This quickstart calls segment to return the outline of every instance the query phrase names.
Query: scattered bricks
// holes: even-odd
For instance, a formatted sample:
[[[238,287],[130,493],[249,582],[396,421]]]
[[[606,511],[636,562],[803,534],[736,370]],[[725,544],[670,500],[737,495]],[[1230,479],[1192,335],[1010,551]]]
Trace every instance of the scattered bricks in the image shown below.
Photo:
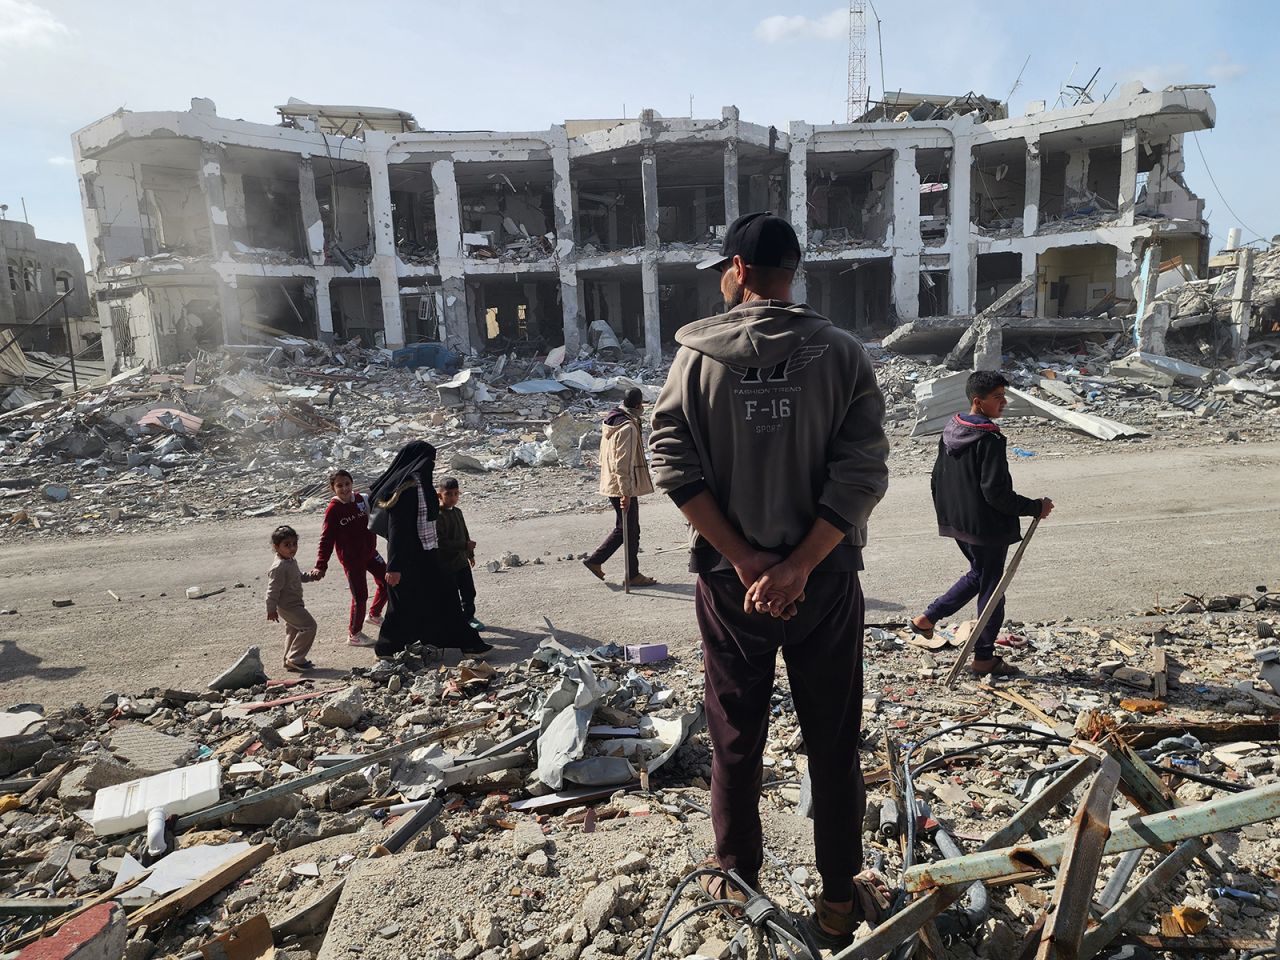
[[[620,896],[620,887],[616,881],[608,881],[597,886],[586,896],[581,909],[580,917],[585,926],[589,936],[594,936],[604,928],[610,918],[614,916],[618,908]]]
[[[517,823],[510,835],[510,842],[514,856],[521,859],[536,851],[544,849],[548,843],[539,824],[530,820],[524,820]]]
[[[545,941],[542,937],[531,937],[511,947],[510,955],[513,960],[530,960],[546,952],[547,948]]]
[[[372,794],[372,787],[367,778],[359,771],[353,771],[329,785],[327,800],[328,807],[332,810],[338,812],[343,811],[355,806]]]
[[[628,875],[646,871],[649,867],[649,863],[646,857],[637,851],[632,851],[613,865],[613,872],[618,875]]]
[[[303,809],[303,800],[296,794],[286,794],[241,807],[231,813],[231,822],[236,825],[261,826],[269,826],[281,819],[290,819],[296,817]]]
[[[322,724],[328,727],[348,728],[354,725],[364,713],[363,696],[359,688],[353,686],[337,693],[324,705],[319,719]]]
[[[209,684],[209,689],[217,691],[242,689],[265,683],[267,678],[262,662],[259,647],[250,645],[236,663]]]
[[[501,927],[491,913],[485,910],[478,910],[472,919],[471,926],[472,935],[482,948],[491,948],[501,946],[505,940],[505,935]]]
[[[1130,667],[1118,667],[1112,675],[1115,680],[1137,689],[1148,690],[1154,689],[1154,678],[1150,673]]]
[[[531,874],[541,877],[545,877],[550,874],[551,866],[549,858],[544,850],[536,850],[528,855],[525,859],[525,865]]]
[[[17,955],[17,960],[118,960],[124,955],[127,936],[125,913],[115,904],[108,902],[94,907],[63,925],[53,936],[36,941]]]

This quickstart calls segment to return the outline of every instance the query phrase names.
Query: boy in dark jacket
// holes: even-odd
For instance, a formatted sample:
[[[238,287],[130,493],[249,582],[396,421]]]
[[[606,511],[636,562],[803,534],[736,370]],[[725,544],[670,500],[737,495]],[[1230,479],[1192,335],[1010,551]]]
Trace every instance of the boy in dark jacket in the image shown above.
[[[1008,380],[999,372],[977,371],[965,383],[971,411],[955,415],[944,429],[932,475],[932,492],[941,536],[955,539],[971,569],[912,621],[913,631],[930,638],[938,621],[959,611],[976,596],[980,614],[1003,574],[1009,545],[1021,541],[1019,516],[1047,518],[1055,506],[1050,498],[1029,499],[1014,492],[1006,456],[1006,440],[995,422],[1006,408]],[[1018,670],[995,655],[994,647],[1004,616],[1004,601],[1002,597],[980,637],[976,639],[971,670],[975,675],[1009,676]]]
[[[475,617],[476,609],[475,604],[476,592],[472,570],[475,564],[475,541],[471,540],[465,519],[457,505],[460,498],[460,486],[456,477],[442,478],[437,489],[440,506],[437,528],[441,566],[445,576],[450,582],[450,595],[458,597],[464,616],[475,631],[484,630],[484,625]]]

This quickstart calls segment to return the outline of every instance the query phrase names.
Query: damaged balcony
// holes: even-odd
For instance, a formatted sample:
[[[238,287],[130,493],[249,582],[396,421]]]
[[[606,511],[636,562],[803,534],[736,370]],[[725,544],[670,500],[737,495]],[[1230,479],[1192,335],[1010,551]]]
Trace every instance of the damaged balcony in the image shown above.
[[[472,261],[497,261],[509,264],[550,261],[556,249],[552,160],[460,162],[454,166],[460,203],[463,256]]]
[[[917,149],[915,160],[920,183],[919,206],[920,235],[925,246],[940,246],[945,243],[951,215],[951,194],[950,190],[952,150],[948,148]]]
[[[979,145],[972,151],[971,203],[971,220],[979,233],[992,239],[1023,236],[1027,178],[1027,145],[1024,138],[1008,139]]]
[[[588,155],[574,160],[571,169],[580,259],[627,251],[636,252],[645,245],[645,217],[642,178],[642,150],[636,147],[616,150],[604,155]]]
[[[815,154],[809,158],[807,206],[810,248],[817,251],[832,252],[861,247],[884,247],[893,213],[892,194],[894,153],[890,150],[837,154]]]
[[[893,271],[891,257],[881,256],[851,261],[809,261],[806,265],[807,301],[841,328],[861,334],[881,333],[892,326],[892,307]]]
[[[435,207],[435,194],[430,163],[403,162],[389,165],[389,176],[394,238],[397,255],[403,263],[418,266],[428,266],[438,264],[439,248]]]

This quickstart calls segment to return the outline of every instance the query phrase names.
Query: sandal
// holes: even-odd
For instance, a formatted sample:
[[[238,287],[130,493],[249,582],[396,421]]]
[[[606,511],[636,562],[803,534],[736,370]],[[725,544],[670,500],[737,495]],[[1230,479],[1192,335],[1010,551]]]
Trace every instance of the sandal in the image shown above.
[[[817,945],[827,951],[843,950],[853,942],[855,932],[865,920],[873,929],[884,921],[890,911],[890,900],[887,886],[881,876],[872,870],[866,870],[854,877],[852,883],[855,902],[852,909],[845,914],[831,909],[824,897],[819,897],[815,904],[815,913],[807,921],[808,930]]]
[[[974,676],[1008,677],[1019,676],[1022,672],[1019,668],[1005,661],[999,657],[992,657],[991,667],[981,668],[976,667],[977,661],[970,665],[970,671]]]
[[[932,640],[934,636],[934,631],[936,626],[925,629],[917,625],[913,617],[908,624],[912,633],[922,637],[927,640]]]
[[[747,894],[735,885],[728,877],[713,873],[703,873],[697,877],[699,887],[710,900],[731,900],[744,905],[748,898]],[[712,855],[697,865],[697,870],[721,870],[718,859]],[[740,919],[743,915],[743,910],[738,907],[724,905],[720,908],[733,919]]]
[[[995,642],[998,645],[1009,648],[1016,649],[1021,649],[1028,646],[1029,642],[1026,638],[1012,633],[1008,633],[1000,636]]]

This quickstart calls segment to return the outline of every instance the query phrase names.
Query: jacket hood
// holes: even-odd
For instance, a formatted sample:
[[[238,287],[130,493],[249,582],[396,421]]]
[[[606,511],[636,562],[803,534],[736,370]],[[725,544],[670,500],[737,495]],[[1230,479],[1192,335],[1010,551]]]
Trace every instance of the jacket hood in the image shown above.
[[[985,435],[999,435],[1000,429],[994,422],[984,417],[968,414],[955,414],[944,428],[942,438],[946,452],[954,458],[976,443]]]
[[[677,342],[723,363],[759,367],[775,365],[784,361],[821,329],[831,325],[829,320],[817,313],[806,304],[794,304],[783,301],[767,300],[741,305],[725,313],[688,324],[676,333]]]

